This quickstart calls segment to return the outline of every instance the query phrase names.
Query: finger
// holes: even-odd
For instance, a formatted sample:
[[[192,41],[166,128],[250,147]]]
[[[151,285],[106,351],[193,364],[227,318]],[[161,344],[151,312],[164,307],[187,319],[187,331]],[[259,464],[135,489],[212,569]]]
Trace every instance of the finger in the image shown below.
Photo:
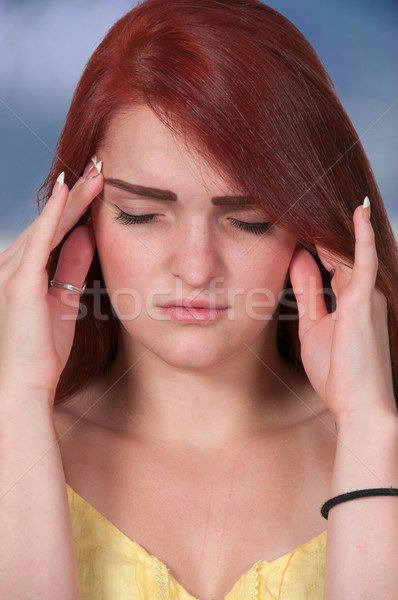
[[[25,275],[32,273],[41,272],[46,267],[50,253],[52,249],[52,242],[66,204],[69,192],[67,187],[63,180],[63,174],[61,174],[57,180],[52,195],[44,207],[42,212],[35,222],[24,244],[21,268]]]
[[[28,239],[32,237],[38,226],[40,215],[17,237],[14,241],[0,256],[0,265],[10,261],[11,259],[14,264],[21,259]],[[67,194],[64,198],[65,190],[62,189],[64,184],[64,173],[61,173],[58,177],[54,185],[52,193],[42,212],[43,214],[45,211],[45,219],[49,213],[51,219],[56,218],[57,210],[58,208],[60,210],[67,200]],[[55,200],[59,195],[60,197],[55,206],[53,206]],[[44,220],[41,218],[40,223]],[[49,235],[51,230],[48,230]]]
[[[304,335],[314,324],[328,313],[324,297],[324,292],[322,279],[320,271],[312,255],[306,249],[299,249],[295,251],[290,264],[290,276],[294,292],[297,300],[299,312],[299,327],[300,335]]]
[[[316,245],[316,249],[319,257],[323,265],[329,272],[331,279],[331,287],[337,298],[341,292],[349,283],[351,279],[353,262],[351,265],[344,264],[341,257],[322,246]]]
[[[88,206],[100,191],[103,185],[103,178],[100,172],[102,162],[96,165],[90,160],[82,176],[69,193],[68,197],[64,199],[62,206],[57,205],[58,209],[52,208],[55,203],[53,197],[48,201],[37,221],[36,227],[26,243],[25,253],[27,251],[31,261],[36,261],[35,264],[40,268],[45,267],[47,263],[50,252],[58,245],[65,235],[85,212]],[[57,199],[63,195],[65,184],[58,193]],[[54,211],[55,216],[51,223],[48,222],[49,216]]]
[[[370,294],[374,290],[377,275],[378,265],[378,261],[373,228],[370,221],[370,208],[366,201],[364,209],[364,205],[359,206],[355,211],[353,216],[355,232],[355,258],[352,276],[352,281],[353,289],[357,289],[360,294],[366,293]]]
[[[82,176],[71,190],[67,198],[63,213],[58,220],[58,226],[53,235],[53,240],[49,252],[58,245],[65,235],[81,217],[87,209],[88,205],[101,190],[103,183],[103,179],[101,176],[98,181],[94,181],[101,171],[102,161],[98,161],[96,156],[93,156],[88,163]],[[57,181],[52,194],[43,209],[41,213],[29,227],[22,232],[9,248],[0,255],[0,265],[7,261],[12,260],[14,266],[18,266],[24,252],[27,241],[32,237],[35,236],[40,229],[39,223],[48,218],[48,212],[54,218],[54,211],[46,207],[51,205],[54,201],[56,188],[59,192],[57,185]],[[47,229],[48,233],[53,229]]]
[[[316,245],[316,250],[319,257],[322,263],[326,270],[330,272],[334,270],[333,264],[334,266],[337,262],[336,258],[338,258],[331,252],[325,248],[319,245]]]
[[[93,257],[95,248],[95,240],[93,230],[91,225],[83,225],[74,229],[63,245],[53,279],[58,282],[68,284],[80,289],[83,287],[85,279]],[[51,286],[48,291],[49,295],[61,301],[65,308],[65,314],[77,313],[80,297],[79,293],[53,286]]]
[[[53,248],[57,246],[66,234],[76,223],[83,215],[87,211],[88,207],[95,197],[101,192],[104,181],[101,171],[102,167],[102,161],[98,161],[96,156],[93,156],[88,163],[81,177],[70,191],[68,200],[63,214],[54,237],[53,244]]]

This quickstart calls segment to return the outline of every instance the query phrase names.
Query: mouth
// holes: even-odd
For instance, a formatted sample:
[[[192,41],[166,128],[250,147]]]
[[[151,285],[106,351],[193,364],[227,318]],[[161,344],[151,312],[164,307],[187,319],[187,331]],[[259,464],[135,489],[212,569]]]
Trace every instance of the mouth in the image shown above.
[[[211,302],[205,299],[201,299],[197,298],[193,299],[189,298],[180,298],[171,300],[161,306],[162,308],[179,307],[199,309],[210,309],[221,310],[226,309],[229,307],[224,304],[219,304],[215,302]]]
[[[192,323],[214,321],[219,319],[226,315],[228,310],[228,307],[224,305],[218,305],[205,300],[198,299],[192,300],[187,298],[180,300],[172,300],[159,307],[162,314],[169,316],[170,319],[180,321]]]

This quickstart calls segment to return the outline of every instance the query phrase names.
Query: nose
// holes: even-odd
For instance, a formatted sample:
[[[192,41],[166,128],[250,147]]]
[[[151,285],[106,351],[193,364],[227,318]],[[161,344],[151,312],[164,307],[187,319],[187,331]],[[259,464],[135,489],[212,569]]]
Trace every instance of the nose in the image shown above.
[[[184,225],[183,230],[178,233],[171,244],[169,256],[169,268],[171,273],[193,288],[204,288],[208,287],[212,280],[223,275],[224,267],[220,251],[212,234],[210,226],[204,223],[193,222],[193,223]]]

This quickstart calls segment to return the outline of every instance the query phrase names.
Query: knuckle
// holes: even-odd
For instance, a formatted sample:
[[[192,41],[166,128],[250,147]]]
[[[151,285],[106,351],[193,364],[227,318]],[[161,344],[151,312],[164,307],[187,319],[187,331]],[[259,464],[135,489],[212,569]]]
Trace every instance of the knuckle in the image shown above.
[[[74,255],[76,256],[72,256],[62,257],[62,269],[65,270],[73,272],[78,272],[81,270],[82,266],[82,257],[80,256]]]

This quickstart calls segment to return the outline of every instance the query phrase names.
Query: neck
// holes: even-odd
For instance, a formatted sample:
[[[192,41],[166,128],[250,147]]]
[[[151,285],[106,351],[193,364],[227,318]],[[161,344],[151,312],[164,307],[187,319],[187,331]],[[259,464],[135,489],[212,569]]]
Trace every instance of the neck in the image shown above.
[[[107,423],[125,433],[157,443],[175,447],[205,450],[215,449],[239,438],[249,438],[257,435],[266,428],[277,428],[286,417],[286,405],[298,401],[292,388],[297,388],[297,374],[276,352],[270,352],[265,346],[264,341],[256,340],[249,346],[244,346],[241,352],[220,364],[198,369],[178,367],[168,364],[151,351],[132,343],[131,339],[121,336],[118,353],[101,384],[102,390],[108,390],[104,397]]]

